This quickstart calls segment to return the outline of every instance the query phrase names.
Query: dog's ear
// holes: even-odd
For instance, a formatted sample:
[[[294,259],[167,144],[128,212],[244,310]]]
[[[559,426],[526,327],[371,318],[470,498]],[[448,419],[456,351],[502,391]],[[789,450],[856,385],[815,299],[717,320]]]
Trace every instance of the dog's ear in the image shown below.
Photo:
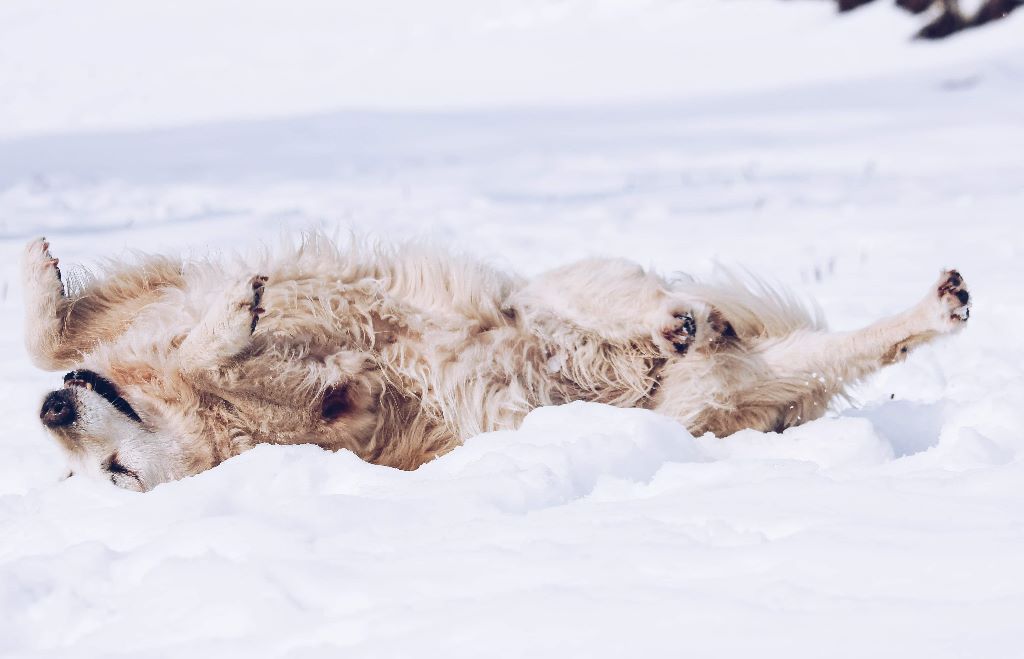
[[[349,368],[357,364],[360,370],[356,372],[341,373],[339,379],[325,389],[320,400],[320,416],[324,421],[329,423],[343,419],[353,420],[364,413],[375,413],[383,388],[383,381],[380,373],[368,367],[368,360],[360,356],[357,363],[354,359],[348,364]]]
[[[321,404],[321,416],[324,421],[332,422],[344,416],[353,409],[353,401],[351,395],[349,383],[330,386],[325,392]]]

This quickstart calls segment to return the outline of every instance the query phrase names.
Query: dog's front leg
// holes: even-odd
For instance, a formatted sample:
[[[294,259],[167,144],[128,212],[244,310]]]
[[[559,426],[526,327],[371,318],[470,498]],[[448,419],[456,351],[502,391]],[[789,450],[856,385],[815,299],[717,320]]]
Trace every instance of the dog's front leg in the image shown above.
[[[61,370],[75,365],[99,343],[111,340],[124,332],[140,309],[158,297],[163,288],[182,285],[181,264],[163,257],[148,257],[140,262],[123,266],[99,278],[83,275],[74,290],[66,290],[58,267],[58,260],[52,256],[45,237],[29,242],[22,253],[21,270],[24,299],[26,348],[32,361],[42,369]]]
[[[200,321],[189,333],[181,344],[178,352],[179,366],[183,373],[193,375],[217,370],[244,352],[251,344],[251,338],[261,316],[265,311],[261,305],[268,277],[257,275],[226,292],[206,313]]]
[[[38,366],[50,370],[59,370],[73,357],[63,344],[67,326],[69,302],[66,298],[57,259],[50,254],[48,242],[43,237],[29,243],[23,251],[21,263],[22,282],[25,316],[25,342],[29,355]]]

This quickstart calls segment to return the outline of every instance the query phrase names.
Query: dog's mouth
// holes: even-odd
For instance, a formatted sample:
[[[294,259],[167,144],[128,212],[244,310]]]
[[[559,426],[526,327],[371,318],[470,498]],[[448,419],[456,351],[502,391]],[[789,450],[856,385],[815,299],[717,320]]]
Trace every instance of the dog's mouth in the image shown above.
[[[76,370],[68,373],[64,376],[64,388],[81,387],[95,392],[112,405],[115,409],[137,422],[141,422],[141,418],[126,400],[122,397],[114,384],[105,378],[90,370]]]

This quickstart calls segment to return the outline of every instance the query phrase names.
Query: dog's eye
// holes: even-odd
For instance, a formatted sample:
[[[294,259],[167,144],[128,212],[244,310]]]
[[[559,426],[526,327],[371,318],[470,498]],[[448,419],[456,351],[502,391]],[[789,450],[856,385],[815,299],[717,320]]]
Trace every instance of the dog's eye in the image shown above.
[[[110,457],[105,466],[106,470],[111,474],[111,482],[120,487],[128,489],[142,489],[142,482],[137,472],[127,467],[119,461],[116,453]]]

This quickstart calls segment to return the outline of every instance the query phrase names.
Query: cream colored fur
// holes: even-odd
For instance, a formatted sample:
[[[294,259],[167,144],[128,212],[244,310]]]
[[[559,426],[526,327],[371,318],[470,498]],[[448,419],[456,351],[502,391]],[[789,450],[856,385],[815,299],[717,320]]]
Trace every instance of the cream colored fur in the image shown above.
[[[827,333],[821,320],[793,300],[761,284],[732,277],[705,284],[686,278],[670,281],[626,261],[594,259],[563,267],[529,280],[499,272],[472,260],[417,246],[373,247],[355,241],[342,248],[317,235],[253,260],[224,263],[151,257],[113,267],[66,292],[44,239],[27,245],[23,263],[27,348],[36,365],[49,370],[88,369],[111,381],[142,420],[129,419],[88,388],[71,384],[66,392],[78,411],[73,424],[49,428],[69,454],[74,470],[102,474],[122,486],[140,490],[200,472],[259,443],[314,443],[330,450],[347,449],[374,463],[411,470],[482,432],[514,427],[535,407],[581,400],[652,409],[675,418],[693,433],[729,434],[743,428],[777,431],[820,416],[847,385],[903,357],[910,348],[963,327],[969,300],[959,273],[948,270],[915,308],[854,333]]]

